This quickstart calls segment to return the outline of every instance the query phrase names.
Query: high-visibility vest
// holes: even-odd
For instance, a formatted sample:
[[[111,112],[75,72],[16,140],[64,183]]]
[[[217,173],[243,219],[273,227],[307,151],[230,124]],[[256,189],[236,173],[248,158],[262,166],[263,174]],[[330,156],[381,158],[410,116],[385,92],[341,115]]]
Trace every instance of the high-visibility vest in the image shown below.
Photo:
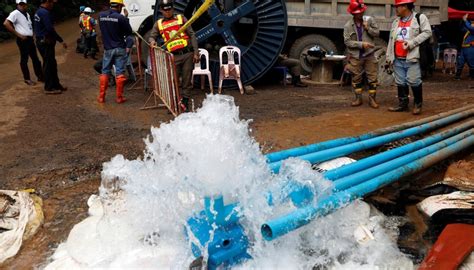
[[[184,25],[184,21],[183,16],[178,14],[175,18],[168,20],[164,21],[163,19],[158,20],[157,25],[161,35],[166,43],[170,38],[174,36],[177,31]],[[172,52],[187,47],[189,42],[189,36],[184,32],[167,44],[167,51]]]
[[[85,15],[81,17],[82,21],[82,23],[83,31],[92,32],[94,31],[94,27],[91,22],[91,17],[89,15]]]
[[[468,37],[471,35],[470,31],[467,31],[464,36],[463,39],[462,48],[467,48],[474,47],[474,41],[467,42]]]

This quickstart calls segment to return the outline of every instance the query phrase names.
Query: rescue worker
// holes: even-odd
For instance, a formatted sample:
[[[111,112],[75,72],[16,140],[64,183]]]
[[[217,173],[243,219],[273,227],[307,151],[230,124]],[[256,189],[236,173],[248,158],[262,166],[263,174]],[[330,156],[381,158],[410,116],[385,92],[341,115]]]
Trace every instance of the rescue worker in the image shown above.
[[[458,55],[455,79],[460,80],[463,68],[466,62],[469,67],[469,74],[471,79],[474,79],[474,22],[468,21],[468,14],[463,16],[462,28],[465,33],[463,40],[460,54]]]
[[[307,87],[307,85],[302,82],[300,77],[301,73],[301,64],[299,60],[298,59],[290,58],[286,55],[280,54],[277,61],[277,66],[284,66],[288,68],[290,73],[292,77],[292,85],[296,87]],[[286,78],[283,79],[286,80]]]
[[[432,37],[431,27],[427,17],[423,14],[419,14],[419,24],[417,18],[417,14],[414,10],[414,4],[416,0],[395,0],[396,15],[398,16],[392,24],[387,51],[387,64],[393,66],[395,81],[397,85],[398,93],[398,106],[389,108],[389,111],[394,112],[408,111],[409,97],[409,87],[411,87],[414,98],[414,107],[412,112],[415,116],[421,113],[423,100],[421,70],[419,61],[420,57],[419,49],[419,45]]]
[[[99,23],[104,47],[104,51],[102,69],[102,73],[100,76],[100,91],[98,99],[98,103],[104,103],[107,87],[108,89],[109,78],[112,74],[112,67],[115,66],[116,96],[116,103],[122,103],[126,101],[125,97],[123,96],[124,86],[126,81],[125,68],[128,57],[125,40],[127,36],[132,35],[132,30],[128,20],[125,16],[121,15],[121,12],[124,6],[123,0],[110,0],[110,9],[104,11],[99,14]]]
[[[181,102],[188,111],[189,109],[189,99],[191,95],[192,85],[191,80],[194,63],[199,63],[199,57],[198,44],[195,33],[191,27],[188,27],[181,35],[167,44],[166,49],[173,54],[177,71],[182,76],[181,87],[182,89],[181,94],[182,98]],[[156,46],[156,40],[160,34],[164,42],[166,42],[186,23],[187,19],[181,14],[174,14],[173,0],[163,0],[160,4],[160,10],[164,18],[158,20],[152,30],[149,41],[152,46]]]
[[[31,79],[28,64],[28,58],[30,57],[32,61],[35,73],[39,81],[44,81],[41,63],[38,57],[33,37],[33,23],[30,16],[27,12],[27,0],[16,0],[17,9],[11,12],[4,22],[5,28],[17,37],[16,43],[20,51],[20,66],[23,74],[24,82],[29,85],[36,85]]]
[[[86,7],[80,21],[79,26],[81,29],[81,33],[83,37],[84,41],[84,58],[87,58],[89,53],[93,59],[96,59],[95,54],[96,54],[96,50],[95,46],[96,42],[96,33],[95,29],[96,23],[95,19],[90,16],[91,12],[92,14],[92,10],[90,7]]]
[[[67,49],[67,45],[56,31],[54,27],[51,11],[56,1],[57,0],[41,0],[40,6],[35,15],[34,30],[37,47],[43,59],[43,71],[45,83],[44,86],[44,94],[61,94],[62,92],[67,90],[67,88],[62,86],[59,80],[58,75],[57,63],[55,57],[55,48],[56,42],[60,42],[65,50]]]
[[[367,7],[362,0],[351,0],[347,12],[352,14],[353,18],[348,21],[344,27],[344,40],[349,56],[347,69],[352,73],[352,83],[355,99],[350,106],[359,106],[363,104],[362,98],[362,94],[364,86],[363,77],[364,71],[368,80],[369,88],[369,106],[376,109],[380,107],[376,101],[377,82],[378,72],[378,62],[374,54],[375,50],[375,38],[379,36],[379,28],[373,17],[364,16]]]

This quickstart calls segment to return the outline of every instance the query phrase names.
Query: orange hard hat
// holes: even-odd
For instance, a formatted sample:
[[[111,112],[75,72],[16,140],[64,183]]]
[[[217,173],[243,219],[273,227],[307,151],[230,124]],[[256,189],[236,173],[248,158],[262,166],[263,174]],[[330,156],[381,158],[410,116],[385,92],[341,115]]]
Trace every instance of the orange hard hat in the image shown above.
[[[395,6],[407,4],[411,3],[415,3],[417,1],[415,0],[395,0],[395,4],[394,4]]]
[[[347,12],[351,14],[359,14],[364,12],[367,8],[368,7],[364,4],[363,0],[351,0],[349,5],[347,9]]]

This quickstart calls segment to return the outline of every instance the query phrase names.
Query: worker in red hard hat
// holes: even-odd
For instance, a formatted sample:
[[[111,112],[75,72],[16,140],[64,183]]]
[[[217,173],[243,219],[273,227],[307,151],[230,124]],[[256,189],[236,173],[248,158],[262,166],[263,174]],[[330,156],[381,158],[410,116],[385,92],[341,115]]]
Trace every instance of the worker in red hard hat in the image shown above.
[[[348,68],[352,75],[352,83],[355,99],[350,106],[358,106],[362,105],[362,94],[364,86],[363,79],[363,74],[365,71],[369,84],[369,105],[373,108],[380,108],[376,101],[376,96],[378,69],[378,62],[374,56],[375,48],[375,38],[379,36],[379,28],[373,17],[363,15],[367,8],[362,0],[351,0],[347,10],[353,17],[344,25],[344,41],[349,55],[348,64]]]
[[[419,45],[431,38],[432,34],[431,27],[428,18],[423,14],[418,14],[414,10],[414,6],[415,0],[395,0],[395,5],[397,18],[394,21],[391,28],[389,42],[387,49],[387,64],[393,66],[395,81],[397,85],[399,102],[398,106],[389,108],[389,111],[395,112],[408,111],[409,97],[409,86],[412,90],[414,99],[414,107],[412,113],[416,115],[420,114],[423,100],[422,87],[421,70],[419,61],[420,59],[420,52]]]

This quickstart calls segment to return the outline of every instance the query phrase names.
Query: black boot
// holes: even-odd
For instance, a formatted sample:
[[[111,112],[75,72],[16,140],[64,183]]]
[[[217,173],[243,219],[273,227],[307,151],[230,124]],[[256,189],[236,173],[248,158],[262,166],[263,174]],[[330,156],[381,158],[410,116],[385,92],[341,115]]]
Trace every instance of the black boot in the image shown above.
[[[461,78],[462,69],[458,69],[460,68],[456,69],[455,78],[455,80],[460,80]]]
[[[397,107],[390,107],[388,110],[392,112],[397,112],[408,111],[408,105],[409,101],[408,99],[409,87],[407,86],[399,86],[397,87],[398,93],[398,97],[399,103]]]
[[[422,84],[418,85],[420,86],[412,87],[412,90],[414,98],[414,106],[412,114],[417,115],[421,114],[422,109],[423,97]]]
[[[473,80],[474,78],[474,69],[470,69],[469,72],[470,79]]]
[[[292,76],[292,85],[296,87],[307,87],[307,85],[302,82],[300,78],[300,76]]]

